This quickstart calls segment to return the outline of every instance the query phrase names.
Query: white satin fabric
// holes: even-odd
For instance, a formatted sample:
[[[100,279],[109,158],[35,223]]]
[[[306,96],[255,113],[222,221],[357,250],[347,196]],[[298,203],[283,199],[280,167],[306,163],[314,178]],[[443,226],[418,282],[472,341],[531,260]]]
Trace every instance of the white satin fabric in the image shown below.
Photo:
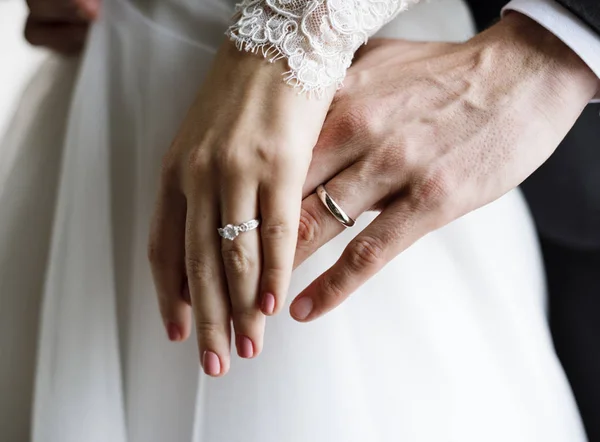
[[[105,0],[102,18],[93,30],[66,115],[66,131],[43,141],[64,148],[61,167],[51,162],[36,169],[51,176],[41,190],[36,177],[13,171],[0,188],[0,256],[1,318],[13,343],[6,359],[35,351],[32,340],[23,340],[18,329],[37,324],[36,305],[24,309],[21,299],[39,300],[41,263],[48,263],[41,310],[32,425],[33,442],[453,442],[581,442],[586,441],[571,393],[552,347],[545,316],[543,277],[532,225],[518,191],[425,237],[384,269],[342,306],[323,319],[307,325],[295,323],[285,312],[268,321],[264,353],[250,362],[233,357],[231,373],[222,379],[209,379],[200,373],[195,343],[172,344],[167,341],[154,296],[145,251],[149,219],[152,212],[160,160],[204,76],[228,22],[231,4],[204,0],[180,15],[167,7],[150,8],[152,21],[124,0]],[[462,38],[471,30],[463,5],[449,0],[420,6],[388,25],[385,34],[439,39]],[[295,273],[289,295],[294,296],[338,257],[348,239],[373,218],[365,215],[354,228],[326,246]],[[3,398],[22,398],[18,379],[32,375],[33,357],[23,359],[20,374],[13,365],[2,363]],[[22,153],[21,171],[31,170],[42,147],[41,139],[11,137]],[[22,441],[27,431],[16,419],[5,420],[0,439]],[[46,220],[54,211],[52,231],[36,229],[40,253],[32,259],[31,220]],[[47,205],[15,201],[15,195],[24,195],[35,184],[32,200]],[[60,106],[55,103],[56,112],[38,116],[41,121],[61,120]],[[4,256],[7,243],[13,252],[25,250],[27,259]],[[59,171],[58,194],[54,205],[53,179]],[[21,402],[18,415],[22,420],[27,407]],[[25,263],[35,261],[33,276]],[[45,189],[48,198],[33,198]],[[38,216],[22,207],[43,211]]]

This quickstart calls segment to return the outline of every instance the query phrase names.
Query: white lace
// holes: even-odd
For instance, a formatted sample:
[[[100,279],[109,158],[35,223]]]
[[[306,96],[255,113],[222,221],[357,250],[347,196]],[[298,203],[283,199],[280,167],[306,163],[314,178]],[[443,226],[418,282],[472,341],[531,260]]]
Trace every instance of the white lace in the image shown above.
[[[305,92],[321,94],[324,90],[333,85],[340,87],[356,50],[373,34],[402,11],[420,0],[243,0],[237,6],[236,22],[228,29],[227,34],[240,50],[260,53],[272,62],[286,57],[290,70],[285,74],[285,81]]]

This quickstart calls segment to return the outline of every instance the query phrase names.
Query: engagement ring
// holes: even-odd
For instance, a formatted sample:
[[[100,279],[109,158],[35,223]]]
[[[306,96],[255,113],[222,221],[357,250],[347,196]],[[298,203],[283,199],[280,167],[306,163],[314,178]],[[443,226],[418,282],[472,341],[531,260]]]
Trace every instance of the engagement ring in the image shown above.
[[[234,239],[242,233],[250,231],[256,229],[260,224],[260,219],[255,219],[242,223],[238,225],[228,224],[222,228],[218,228],[218,232],[221,237],[225,239],[233,241]]]

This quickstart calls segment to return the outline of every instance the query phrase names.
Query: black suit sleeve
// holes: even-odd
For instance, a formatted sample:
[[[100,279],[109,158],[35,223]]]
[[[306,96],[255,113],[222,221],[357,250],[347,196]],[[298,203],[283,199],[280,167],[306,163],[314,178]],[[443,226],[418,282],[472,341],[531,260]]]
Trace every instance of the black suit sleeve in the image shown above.
[[[567,8],[580,18],[599,34],[600,34],[600,0],[558,0],[556,1]]]
[[[554,0],[568,9],[590,26],[594,30],[600,34],[600,0]],[[476,21],[480,30],[484,29],[492,23],[495,19],[499,18],[500,11],[510,0],[467,0]]]
[[[503,6],[507,4],[509,0],[466,0],[470,8],[478,28],[481,31],[485,29],[489,26],[496,20],[500,18],[500,12]]]

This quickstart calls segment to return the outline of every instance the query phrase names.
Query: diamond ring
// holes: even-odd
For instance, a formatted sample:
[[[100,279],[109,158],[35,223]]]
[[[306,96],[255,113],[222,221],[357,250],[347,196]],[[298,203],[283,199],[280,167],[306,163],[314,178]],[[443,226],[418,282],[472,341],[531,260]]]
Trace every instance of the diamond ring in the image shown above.
[[[256,229],[260,224],[260,219],[252,219],[252,220],[242,223],[238,225],[228,224],[222,228],[218,228],[218,232],[221,237],[225,239],[233,241],[234,239],[242,233],[250,231]]]

